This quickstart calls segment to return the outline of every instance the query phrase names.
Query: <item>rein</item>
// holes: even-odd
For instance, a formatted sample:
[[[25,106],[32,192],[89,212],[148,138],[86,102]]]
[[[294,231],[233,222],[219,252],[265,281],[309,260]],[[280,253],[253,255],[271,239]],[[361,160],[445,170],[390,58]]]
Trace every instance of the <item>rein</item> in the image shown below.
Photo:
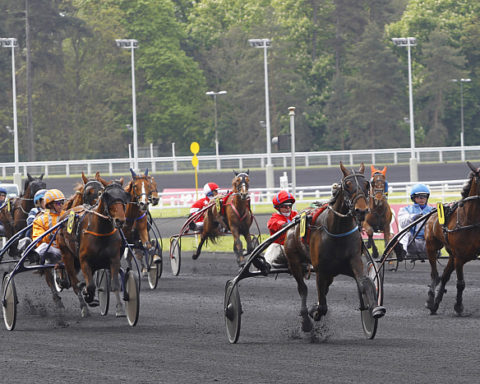
[[[455,209],[457,213],[457,218],[455,226],[453,229],[449,229],[446,225],[443,225],[443,232],[446,234],[454,232],[457,232],[461,230],[466,230],[480,227],[480,222],[475,224],[465,225],[461,226],[459,222],[459,209],[462,205],[464,203],[469,201],[480,200],[480,195],[475,195],[477,196],[470,196],[463,199],[457,202]]]
[[[329,232],[326,228],[327,227],[322,227],[322,228],[326,234],[330,236],[335,238],[339,238],[348,236],[357,231],[358,231],[358,225],[356,225],[353,229],[347,232],[342,233],[338,234],[334,234]]]

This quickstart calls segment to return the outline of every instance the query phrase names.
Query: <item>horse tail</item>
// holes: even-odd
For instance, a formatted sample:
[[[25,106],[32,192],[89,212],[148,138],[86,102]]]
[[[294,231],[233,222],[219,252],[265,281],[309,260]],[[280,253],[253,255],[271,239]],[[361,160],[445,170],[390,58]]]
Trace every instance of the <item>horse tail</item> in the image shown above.
[[[205,238],[206,243],[210,242],[216,244],[217,240],[220,235],[219,228],[220,230],[220,224],[217,218],[216,210],[214,214],[215,207],[213,206],[206,210],[206,211],[202,236]]]

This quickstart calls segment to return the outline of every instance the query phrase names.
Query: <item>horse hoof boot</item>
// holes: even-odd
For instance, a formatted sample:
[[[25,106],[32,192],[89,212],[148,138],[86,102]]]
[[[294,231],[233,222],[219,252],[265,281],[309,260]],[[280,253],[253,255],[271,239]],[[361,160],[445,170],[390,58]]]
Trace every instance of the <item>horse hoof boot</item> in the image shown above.
[[[125,311],[122,305],[120,304],[116,306],[116,317],[126,317]]]
[[[153,262],[157,264],[160,264],[162,261],[161,257],[158,255],[154,255],[153,258]]]
[[[382,306],[378,306],[374,308],[373,308],[372,312],[372,316],[376,319],[378,319],[384,316],[386,312],[386,308]]]

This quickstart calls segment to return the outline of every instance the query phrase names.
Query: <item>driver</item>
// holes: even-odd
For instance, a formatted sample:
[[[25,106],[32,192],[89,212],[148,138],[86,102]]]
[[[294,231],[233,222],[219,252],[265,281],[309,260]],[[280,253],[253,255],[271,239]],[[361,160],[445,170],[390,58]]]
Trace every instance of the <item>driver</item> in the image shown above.
[[[4,187],[0,187],[0,208],[2,208],[6,203],[7,191]],[[2,222],[0,222],[0,236],[4,236],[5,234],[5,230],[4,226]]]
[[[410,197],[413,203],[400,209],[398,215],[398,220],[400,228],[404,228],[418,219],[422,216],[427,214],[434,209],[427,204],[430,194],[429,188],[423,184],[415,184],[410,191]],[[410,229],[410,230],[400,241],[403,247],[403,252],[401,257],[399,257],[399,262],[406,255],[419,257],[424,260],[426,253],[424,232],[424,228],[422,228],[413,241],[413,237],[421,224],[418,224]]]
[[[209,182],[204,185],[203,190],[205,197],[198,200],[191,206],[190,211],[189,217],[196,213],[198,211],[204,208],[209,204],[211,199],[218,195],[219,186],[213,182]],[[195,231],[195,230],[202,231],[203,227],[204,216],[202,215],[194,222],[190,222],[189,227],[190,230]]]
[[[273,213],[267,224],[271,236],[272,235],[277,232],[290,223],[297,214],[298,213],[291,208],[295,202],[294,196],[289,192],[282,190],[275,195],[272,200],[273,205],[277,212]],[[276,267],[285,266],[287,263],[287,259],[284,250],[285,234],[274,241],[266,250],[264,257],[271,266]]]
[[[37,216],[33,222],[32,235],[33,242],[45,233],[49,229],[57,224],[60,216],[64,213],[63,207],[65,200],[64,194],[59,189],[51,189],[44,194],[45,211]],[[55,241],[53,241],[51,245],[49,245],[53,234],[51,233],[42,238],[37,245],[36,251],[40,258],[41,263],[45,262],[45,258],[50,256],[55,262],[60,260],[61,256],[61,253]]]

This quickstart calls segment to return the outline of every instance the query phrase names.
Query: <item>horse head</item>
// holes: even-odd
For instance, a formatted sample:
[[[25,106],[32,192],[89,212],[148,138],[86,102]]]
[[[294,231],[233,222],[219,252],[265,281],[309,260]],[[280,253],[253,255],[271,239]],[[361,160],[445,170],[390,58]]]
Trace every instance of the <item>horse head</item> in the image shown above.
[[[245,172],[236,172],[235,170],[233,171],[235,176],[233,180],[232,181],[232,188],[233,192],[239,194],[242,200],[246,200],[248,198],[249,180],[249,169]]]
[[[36,192],[42,189],[46,189],[46,184],[43,180],[43,174],[41,174],[38,178],[32,177],[28,172],[27,174],[27,180],[25,181],[24,188],[24,192],[23,197],[26,198],[33,198]]]
[[[377,172],[373,174],[371,182],[371,189],[374,205],[378,205],[384,198],[385,194],[385,182],[386,184],[385,176],[382,172]]]
[[[122,185],[116,182],[112,182],[105,187],[101,195],[98,210],[105,214],[116,228],[122,227],[126,220],[126,205],[130,200],[130,195],[123,189]]]
[[[158,204],[159,199],[158,195],[157,186],[155,181],[153,177],[148,175],[148,167],[143,175],[137,175],[131,168],[132,179],[126,189],[129,194],[130,194],[132,202],[136,203],[139,207],[141,211],[145,211],[148,207],[149,202],[151,201],[153,205]]]
[[[364,172],[365,168],[362,162],[358,171],[350,171],[343,166],[342,162],[340,162],[340,167],[344,176],[342,180],[341,189],[343,193],[343,198],[344,202],[348,208],[349,214],[355,217],[358,222],[364,221],[365,217],[369,210],[368,204],[370,187],[369,182],[365,179]]]
[[[466,163],[471,170],[470,179],[469,181],[462,192],[462,197],[480,195],[480,168],[475,168],[468,160]]]

